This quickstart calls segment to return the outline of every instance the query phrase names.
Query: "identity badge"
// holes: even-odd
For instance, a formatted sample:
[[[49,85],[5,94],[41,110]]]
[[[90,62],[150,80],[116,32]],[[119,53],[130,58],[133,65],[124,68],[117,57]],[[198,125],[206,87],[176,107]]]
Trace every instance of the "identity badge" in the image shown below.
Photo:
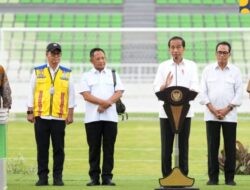
[[[54,93],[54,87],[52,85],[50,89],[50,94],[53,95]]]

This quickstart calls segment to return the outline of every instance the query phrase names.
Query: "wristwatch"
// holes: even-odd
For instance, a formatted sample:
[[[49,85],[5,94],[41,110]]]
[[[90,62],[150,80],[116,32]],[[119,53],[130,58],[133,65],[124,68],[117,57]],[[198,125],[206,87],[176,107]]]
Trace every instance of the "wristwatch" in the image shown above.
[[[29,111],[28,109],[27,114],[27,115],[32,114],[33,114],[33,111]]]
[[[232,105],[228,105],[229,110],[232,111],[234,107]]]

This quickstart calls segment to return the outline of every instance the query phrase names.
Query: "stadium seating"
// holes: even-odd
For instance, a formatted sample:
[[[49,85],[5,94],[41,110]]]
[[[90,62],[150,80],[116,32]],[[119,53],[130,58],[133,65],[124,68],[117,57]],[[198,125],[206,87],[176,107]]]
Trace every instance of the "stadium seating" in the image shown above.
[[[197,5],[224,5],[226,4],[231,5],[238,4],[238,0],[156,0],[156,3],[159,4],[164,4],[162,5],[166,4],[179,5],[185,4],[184,5],[186,4]]]
[[[89,33],[77,32],[55,32],[51,33],[47,32],[12,32],[8,34],[8,37],[6,33],[6,41],[10,40],[8,44],[5,44],[5,48],[9,53],[11,61],[18,61],[21,63],[26,63],[35,64],[43,62],[45,59],[45,49],[48,42],[59,42],[62,46],[63,51],[62,58],[63,61],[75,64],[89,63],[89,50],[95,47],[100,47],[104,49],[107,53],[107,57],[110,62],[119,64],[121,61],[121,33],[99,33],[93,32]]]
[[[55,33],[43,32],[13,32],[6,46],[9,53],[9,61],[14,60],[27,63],[36,63],[44,60],[44,49],[47,42],[54,41],[60,42],[65,50],[63,54],[63,60],[72,63],[79,63],[88,62],[89,57],[88,53],[90,49],[101,44],[108,54],[109,60],[114,63],[121,63],[122,47],[121,49],[122,40],[121,33],[81,33],[59,32]],[[45,13],[39,14],[32,13],[24,14],[4,13],[6,14],[0,14],[0,27],[51,28],[49,27],[66,28],[71,28],[78,27],[82,28],[97,27],[123,27],[123,17],[122,13],[103,14],[92,13],[86,14],[79,13],[63,14],[56,13],[52,14]],[[250,28],[249,15],[232,14],[178,14],[156,13],[156,26],[159,28],[167,28],[171,27],[180,28],[191,28],[195,27],[200,28],[222,27],[225,28],[235,27]],[[208,63],[214,55],[214,50],[215,44],[219,41],[227,39],[225,34],[221,34],[209,33],[205,34],[197,32],[195,34],[191,33],[178,33],[187,40],[186,57],[194,60],[199,63]],[[98,4],[120,4],[125,2],[122,0],[0,0],[1,3],[48,3],[85,4],[89,5]],[[201,4],[208,5],[236,4],[238,0],[155,0],[156,3],[164,5],[171,4],[175,5],[179,4],[183,5],[188,4],[196,6]],[[170,33],[166,34],[158,33],[156,42],[157,46],[156,54],[158,63],[170,56],[166,53],[168,49],[165,43],[172,36],[177,33]],[[246,55],[242,55],[243,48],[248,48],[246,39],[245,42],[239,35],[235,35],[236,40],[231,42],[237,47],[236,53],[232,55],[233,60],[241,62],[245,60]]]
[[[216,44],[220,41],[228,41],[229,38],[232,45],[232,53],[231,58],[232,62],[237,63],[242,63],[247,62],[247,55],[244,54],[245,50],[250,51],[250,47],[248,46],[249,42],[246,38],[237,33],[217,32],[192,32],[186,33],[166,32],[162,33],[162,32],[157,34],[157,40],[158,44],[157,51],[157,60],[160,62],[170,58],[170,56],[168,52],[168,48],[167,43],[170,38],[177,35],[181,36],[185,39],[186,43],[185,58],[193,60],[199,64],[209,63],[215,60],[215,50]]]
[[[12,14],[9,13],[5,14],[0,14],[0,27],[122,27],[122,18],[121,14],[32,14]]]
[[[228,38],[229,33],[216,33],[212,32],[208,33],[197,32],[193,33],[179,33],[180,37],[182,35],[187,42],[185,57],[194,60],[198,63],[207,63],[214,59],[215,53],[215,47],[218,42],[225,40],[232,39],[231,42],[234,50],[232,56],[232,61],[242,63],[246,59],[242,52],[244,52],[243,48],[247,49],[249,42],[245,40],[238,34],[234,34],[233,39],[232,36]],[[197,14],[175,15],[157,14],[156,19],[157,27],[163,27],[167,28],[172,27],[191,28],[195,27],[200,28],[213,28],[220,27],[224,28],[233,27],[240,27],[244,28],[250,27],[250,21],[248,15],[231,14],[226,15],[224,14]],[[168,39],[178,34],[174,33],[160,34],[158,32],[157,39],[158,44],[157,53],[157,60],[160,62],[164,60],[169,58],[167,43]]]
[[[156,17],[156,23],[157,27],[250,27],[250,23],[249,16],[247,15],[241,14],[243,15],[237,14],[181,14],[183,15],[175,14],[168,15],[166,14],[157,14]]]
[[[34,4],[39,4],[43,3],[48,4],[66,4],[71,5],[76,4],[93,5],[100,5],[98,4],[105,5],[121,5],[123,2],[123,0],[0,0],[0,3],[15,3]]]
[[[7,49],[11,56],[9,61],[18,61],[21,63],[39,63],[45,60],[44,52],[47,42],[58,42],[62,44],[64,50],[62,60],[71,63],[89,63],[89,57],[88,52],[94,47],[100,46],[106,50],[110,62],[117,63],[121,63],[121,33],[100,33],[94,32],[90,33],[74,32],[76,33],[64,32],[13,32],[12,37],[8,40],[9,46],[7,44]],[[5,27],[36,27],[40,28],[49,27],[122,27],[122,18],[120,14],[76,14],[78,15],[70,14],[52,14],[54,15],[46,14],[5,14],[0,16],[0,26]]]

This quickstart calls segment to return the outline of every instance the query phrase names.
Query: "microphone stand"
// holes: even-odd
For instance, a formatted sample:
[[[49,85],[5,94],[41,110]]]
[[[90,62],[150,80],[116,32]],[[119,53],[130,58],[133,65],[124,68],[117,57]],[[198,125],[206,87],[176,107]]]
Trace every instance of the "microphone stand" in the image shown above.
[[[179,167],[179,133],[175,133],[174,141],[175,140],[174,146],[174,150],[175,156],[174,155],[175,159],[175,167]],[[178,80],[177,75],[177,65],[175,62],[175,69],[176,83],[176,87],[177,85],[177,78]]]

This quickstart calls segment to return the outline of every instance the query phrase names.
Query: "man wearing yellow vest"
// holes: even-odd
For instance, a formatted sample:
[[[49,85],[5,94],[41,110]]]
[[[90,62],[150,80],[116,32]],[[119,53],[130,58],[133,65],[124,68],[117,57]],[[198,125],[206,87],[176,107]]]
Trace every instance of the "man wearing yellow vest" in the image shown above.
[[[30,86],[30,90],[28,98],[28,103],[27,120],[32,123],[34,123],[35,133],[35,137],[37,145],[37,149],[38,175],[39,179],[36,183],[36,186],[41,186],[48,185],[48,180],[49,168],[48,170],[49,155],[50,137],[52,141],[53,151],[53,185],[60,186],[64,185],[62,177],[64,158],[64,140],[66,123],[67,124],[73,123],[73,114],[75,103],[75,97],[73,81],[70,69],[63,67],[59,65],[62,51],[61,46],[57,43],[49,43],[46,50],[46,55],[48,63],[34,68],[34,71],[31,77]]]

